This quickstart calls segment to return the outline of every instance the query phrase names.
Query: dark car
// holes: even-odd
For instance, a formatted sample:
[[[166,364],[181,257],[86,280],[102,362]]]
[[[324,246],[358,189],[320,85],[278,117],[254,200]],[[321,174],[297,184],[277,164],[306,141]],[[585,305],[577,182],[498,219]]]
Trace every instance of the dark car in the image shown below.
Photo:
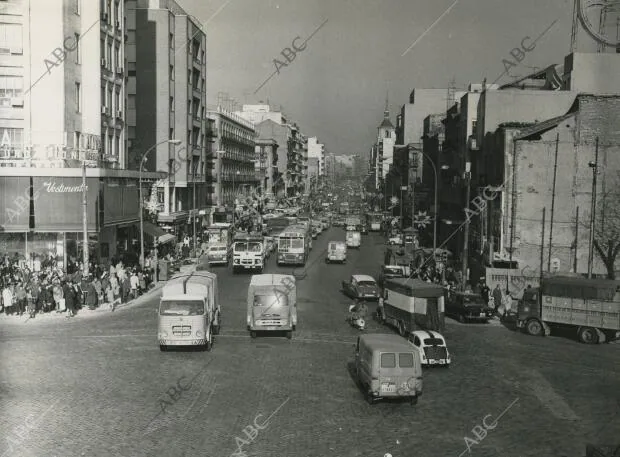
[[[449,294],[446,304],[446,314],[457,318],[459,322],[476,321],[488,322],[492,317],[492,311],[487,305],[481,295],[469,292],[453,292]]]
[[[373,277],[366,275],[352,275],[348,281],[342,281],[342,289],[345,295],[355,299],[372,300],[378,300],[380,293],[377,283]]]

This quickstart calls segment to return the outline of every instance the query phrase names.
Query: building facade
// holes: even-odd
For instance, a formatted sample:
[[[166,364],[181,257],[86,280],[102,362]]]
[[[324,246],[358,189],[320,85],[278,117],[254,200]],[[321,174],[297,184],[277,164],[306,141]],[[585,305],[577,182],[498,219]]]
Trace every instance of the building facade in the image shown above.
[[[139,170],[144,156],[144,169],[167,172],[166,179],[150,182],[151,192],[156,192],[159,206],[158,223],[180,236],[189,231],[193,222],[207,223],[206,209],[212,206],[213,184],[210,180],[208,128],[206,114],[206,35],[201,24],[172,0],[132,0],[126,2],[127,16],[127,69],[128,155],[130,168]]]
[[[325,148],[324,144],[318,142],[318,137],[310,137],[307,142],[308,144],[308,161],[311,158],[318,158],[318,174],[322,176],[325,174]]]
[[[223,222],[228,219],[232,220],[232,215],[240,196],[255,194],[258,183],[256,175],[256,145],[257,133],[253,123],[233,113],[218,107],[216,109],[208,111],[207,115],[212,120],[216,133],[215,141],[213,146],[217,155],[217,186],[216,199],[211,211],[211,222]],[[222,207],[226,209],[225,215],[215,210]]]
[[[86,221],[90,257],[103,261],[124,253],[136,251],[138,235],[136,226],[139,217],[137,172],[127,170],[125,100],[125,3],[121,1],[82,2],[75,0],[42,2],[12,0],[0,3],[0,87],[4,95],[0,108],[0,252],[23,254],[30,263],[37,257],[54,255],[62,266],[80,258],[84,243],[82,229]],[[161,178],[162,174],[146,174],[151,179]],[[86,195],[86,208],[81,202]]]

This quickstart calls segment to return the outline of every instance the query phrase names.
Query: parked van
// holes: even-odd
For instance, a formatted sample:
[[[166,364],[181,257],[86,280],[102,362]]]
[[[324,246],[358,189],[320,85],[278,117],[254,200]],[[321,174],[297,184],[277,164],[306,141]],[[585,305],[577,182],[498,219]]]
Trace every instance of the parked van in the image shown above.
[[[356,348],[356,357],[355,361],[357,378],[364,390],[367,401],[371,404],[380,399],[395,398],[408,398],[412,405],[416,404],[419,397],[422,393],[422,367],[418,351],[405,340],[393,334],[367,334],[358,337]]]

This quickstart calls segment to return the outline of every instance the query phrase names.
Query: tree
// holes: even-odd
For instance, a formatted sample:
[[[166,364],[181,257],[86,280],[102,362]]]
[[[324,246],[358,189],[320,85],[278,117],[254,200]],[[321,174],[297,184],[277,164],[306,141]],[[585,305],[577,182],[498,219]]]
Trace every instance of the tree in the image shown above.
[[[620,180],[616,180],[609,186],[609,189],[599,193],[597,197],[595,222],[594,227],[594,250],[606,267],[608,279],[615,279],[615,263],[620,251]]]

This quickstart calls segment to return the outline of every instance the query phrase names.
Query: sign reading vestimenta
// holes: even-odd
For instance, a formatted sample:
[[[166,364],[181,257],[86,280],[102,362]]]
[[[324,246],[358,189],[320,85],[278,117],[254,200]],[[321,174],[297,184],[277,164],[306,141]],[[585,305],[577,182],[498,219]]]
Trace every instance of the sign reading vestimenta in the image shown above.
[[[43,185],[47,192],[62,193],[73,193],[87,191],[88,187],[83,184],[78,186],[67,186],[63,184],[58,184],[55,182],[44,182]]]

